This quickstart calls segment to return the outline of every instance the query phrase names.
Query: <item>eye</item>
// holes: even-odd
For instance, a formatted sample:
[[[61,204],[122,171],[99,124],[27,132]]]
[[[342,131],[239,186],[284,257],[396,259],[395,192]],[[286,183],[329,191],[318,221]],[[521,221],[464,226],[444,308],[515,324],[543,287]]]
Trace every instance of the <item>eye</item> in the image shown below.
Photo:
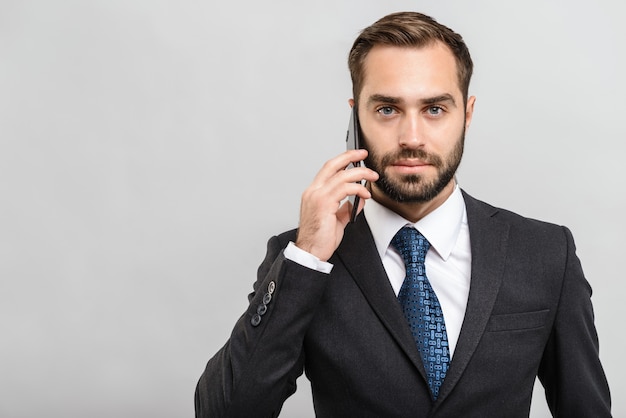
[[[383,106],[379,108],[378,107],[377,112],[380,114],[384,116],[390,116],[394,114],[395,113],[395,109],[393,107],[389,106]]]
[[[444,113],[444,109],[442,107],[438,106],[431,106],[427,108],[427,112],[429,116],[440,116]]]

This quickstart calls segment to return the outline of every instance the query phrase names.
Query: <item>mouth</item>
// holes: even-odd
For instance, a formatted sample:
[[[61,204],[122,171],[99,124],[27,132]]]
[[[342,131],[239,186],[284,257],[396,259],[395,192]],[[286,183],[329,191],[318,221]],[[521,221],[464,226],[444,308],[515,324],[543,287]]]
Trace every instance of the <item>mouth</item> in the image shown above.
[[[433,165],[426,161],[418,159],[403,159],[395,162],[390,166],[393,170],[403,174],[418,174],[423,172]]]

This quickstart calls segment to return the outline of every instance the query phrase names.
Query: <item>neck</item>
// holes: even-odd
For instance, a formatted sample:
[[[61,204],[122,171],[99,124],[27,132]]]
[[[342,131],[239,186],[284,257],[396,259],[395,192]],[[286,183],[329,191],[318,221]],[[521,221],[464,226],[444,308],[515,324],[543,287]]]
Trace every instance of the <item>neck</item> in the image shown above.
[[[393,211],[414,224],[432,212],[444,203],[453,192],[455,188],[455,181],[453,178],[439,194],[429,201],[423,202],[400,202],[393,200],[379,190],[374,183],[370,189],[373,199],[384,206]]]

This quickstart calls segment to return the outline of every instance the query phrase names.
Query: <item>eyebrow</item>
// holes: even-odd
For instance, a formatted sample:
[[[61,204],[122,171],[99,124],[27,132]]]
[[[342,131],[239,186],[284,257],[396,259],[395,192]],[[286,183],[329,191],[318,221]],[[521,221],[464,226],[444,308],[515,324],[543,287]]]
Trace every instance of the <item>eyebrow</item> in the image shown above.
[[[394,104],[398,104],[402,101],[399,98],[391,96],[387,96],[382,94],[372,94],[368,99],[368,104],[381,103]]]
[[[420,104],[425,105],[433,105],[439,103],[445,102],[449,102],[456,107],[456,102],[451,94],[446,93],[441,95],[425,98],[420,100]],[[384,95],[385,94],[372,94],[368,99],[368,104],[380,103],[393,104],[400,104],[403,100],[397,97]]]

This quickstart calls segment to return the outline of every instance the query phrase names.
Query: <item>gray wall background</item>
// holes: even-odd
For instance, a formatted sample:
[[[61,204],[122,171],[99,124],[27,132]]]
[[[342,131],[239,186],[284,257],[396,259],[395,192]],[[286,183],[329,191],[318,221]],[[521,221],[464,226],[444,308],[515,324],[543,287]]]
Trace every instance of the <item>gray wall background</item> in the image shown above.
[[[252,0],[225,2],[178,0],[0,0],[0,417],[192,417],[194,386],[208,359],[221,347],[244,308],[269,236],[297,225],[300,195],[324,161],[342,151],[349,113],[350,86],[345,57],[357,32],[388,12],[410,9],[426,12],[464,35],[477,66],[470,92],[479,97],[458,181],[474,196],[525,215],[564,224],[573,230],[588,279],[593,285],[597,327],[601,338],[601,355],[614,394],[614,416],[626,416],[623,320],[626,315],[623,274],[626,201],[624,194],[626,34],[624,5],[613,0],[504,2],[487,0],[438,2],[374,1],[257,2]],[[301,390],[285,404],[283,417],[312,417],[307,381],[300,379]],[[548,416],[540,393],[533,404],[533,417]]]

